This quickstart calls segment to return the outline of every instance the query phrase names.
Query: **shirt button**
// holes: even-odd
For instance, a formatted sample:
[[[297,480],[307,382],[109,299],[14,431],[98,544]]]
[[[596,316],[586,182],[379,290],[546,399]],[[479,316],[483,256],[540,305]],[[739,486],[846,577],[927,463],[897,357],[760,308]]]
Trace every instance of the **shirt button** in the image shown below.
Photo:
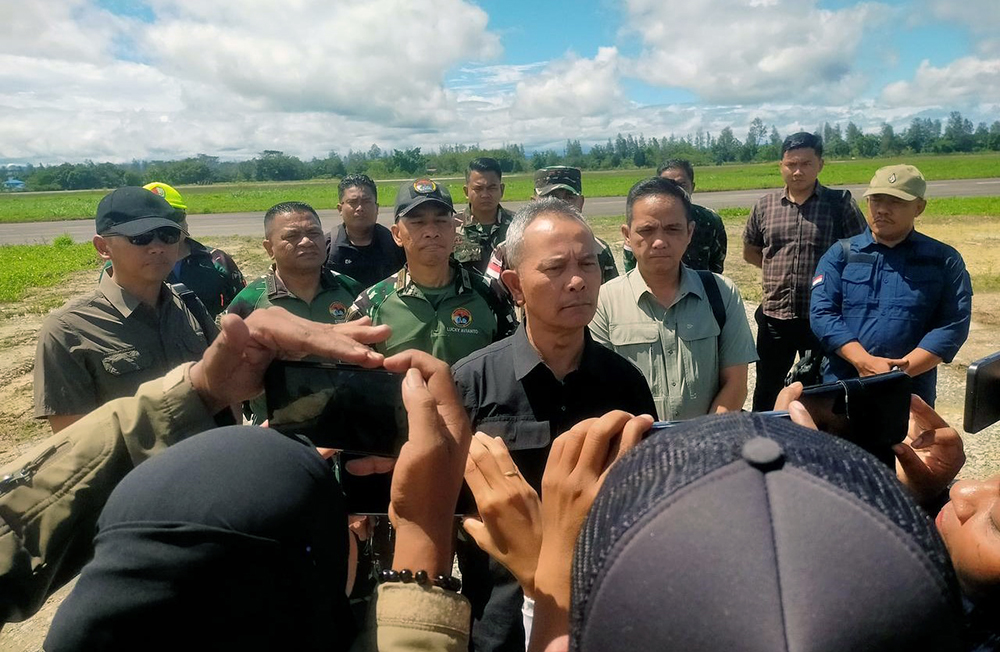
[[[887,284],[889,280],[888,277],[884,277],[883,279],[883,283],[886,284]]]
[[[565,405],[561,405],[563,406],[560,406],[560,410],[563,412],[567,411],[565,410],[567,409]]]
[[[674,387],[676,386],[676,382],[671,382],[671,386]]]

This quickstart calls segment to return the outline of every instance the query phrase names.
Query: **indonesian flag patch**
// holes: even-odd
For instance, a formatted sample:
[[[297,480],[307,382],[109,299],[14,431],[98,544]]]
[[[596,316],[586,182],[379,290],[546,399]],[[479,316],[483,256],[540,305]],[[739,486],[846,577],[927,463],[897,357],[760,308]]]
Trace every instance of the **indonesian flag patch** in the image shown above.
[[[812,287],[815,287],[823,283],[824,276],[821,274],[815,277],[812,282]]]

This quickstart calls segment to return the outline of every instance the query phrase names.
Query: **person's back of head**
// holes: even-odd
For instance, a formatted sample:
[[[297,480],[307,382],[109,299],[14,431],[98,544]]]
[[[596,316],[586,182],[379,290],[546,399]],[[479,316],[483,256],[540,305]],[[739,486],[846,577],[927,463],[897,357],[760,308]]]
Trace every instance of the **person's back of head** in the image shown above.
[[[577,542],[573,570],[570,642],[573,650],[777,650],[814,651],[959,650],[961,608],[956,581],[945,550],[928,516],[913,502],[892,472],[875,458],[847,442],[776,419],[752,414],[701,418],[652,436],[614,466],[595,502]]]

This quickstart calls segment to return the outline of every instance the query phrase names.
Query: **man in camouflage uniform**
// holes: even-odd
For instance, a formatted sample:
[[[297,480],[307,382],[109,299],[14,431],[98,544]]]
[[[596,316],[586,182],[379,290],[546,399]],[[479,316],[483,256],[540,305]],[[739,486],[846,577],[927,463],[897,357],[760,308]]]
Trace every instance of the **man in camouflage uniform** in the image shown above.
[[[182,283],[199,298],[212,318],[216,318],[245,286],[246,282],[235,261],[224,250],[207,247],[186,235],[180,244],[180,257],[168,277],[166,282],[170,284]],[[175,209],[175,219],[183,232],[189,233],[186,217],[186,205],[180,193],[170,185],[160,182],[152,182],[143,187],[161,197]],[[102,272],[101,277],[110,265],[110,260]]]
[[[508,300],[495,291],[480,274],[466,269],[451,257],[454,247],[454,212],[452,200],[447,188],[429,179],[420,179],[415,182],[405,182],[398,191],[392,235],[405,250],[407,263],[400,272],[376,284],[357,297],[349,312],[348,320],[368,316],[374,325],[389,324],[393,332],[387,341],[376,345],[376,350],[388,356],[411,347],[427,352],[451,364],[477,350],[512,333],[516,326],[512,307]]]
[[[582,177],[580,169],[566,166],[552,166],[537,170],[534,176],[535,191],[532,200],[544,197],[553,197],[567,202],[582,212],[585,199],[582,193]],[[599,246],[598,263],[601,269],[601,284],[605,283],[619,275],[610,246],[606,242],[594,236]],[[502,243],[495,248],[485,275],[492,280],[502,285],[500,274],[507,266],[503,245]]]
[[[691,203],[691,216],[695,226],[695,230],[690,244],[685,252],[682,262],[689,268],[695,270],[707,270],[722,275],[727,249],[727,236],[721,217],[711,209]],[[691,196],[695,189],[693,165],[686,159],[671,159],[658,169],[657,176],[673,180]],[[623,262],[626,273],[636,268],[636,259],[627,241],[623,250]]]
[[[274,264],[269,272],[251,283],[237,295],[227,309],[228,313],[236,314],[245,319],[255,310],[278,305],[299,317],[322,323],[335,324],[346,322],[348,307],[363,288],[356,280],[323,267],[326,259],[325,238],[320,220],[312,206],[299,202],[285,202],[268,209],[264,219],[265,238],[262,244]],[[261,423],[266,417],[266,403],[261,399],[255,399],[249,403],[254,423]]]
[[[495,158],[482,157],[471,160],[467,168],[464,191],[469,201],[467,209],[456,214],[456,235],[455,258],[468,269],[474,269],[480,273],[485,273],[494,248],[505,239],[508,227],[514,215],[500,205],[505,187],[502,181],[502,171],[499,163]]]

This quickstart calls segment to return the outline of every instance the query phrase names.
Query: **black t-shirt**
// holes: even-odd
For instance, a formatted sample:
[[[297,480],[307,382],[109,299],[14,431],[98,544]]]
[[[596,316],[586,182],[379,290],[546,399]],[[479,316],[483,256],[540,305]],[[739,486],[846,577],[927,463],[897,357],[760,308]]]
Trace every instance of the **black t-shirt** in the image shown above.
[[[335,237],[328,233],[328,252],[327,267],[337,272],[351,277],[367,288],[397,272],[405,262],[405,252],[394,242],[390,230],[379,224],[375,224],[372,240],[369,245],[359,247],[350,243],[345,226],[341,224]]]

